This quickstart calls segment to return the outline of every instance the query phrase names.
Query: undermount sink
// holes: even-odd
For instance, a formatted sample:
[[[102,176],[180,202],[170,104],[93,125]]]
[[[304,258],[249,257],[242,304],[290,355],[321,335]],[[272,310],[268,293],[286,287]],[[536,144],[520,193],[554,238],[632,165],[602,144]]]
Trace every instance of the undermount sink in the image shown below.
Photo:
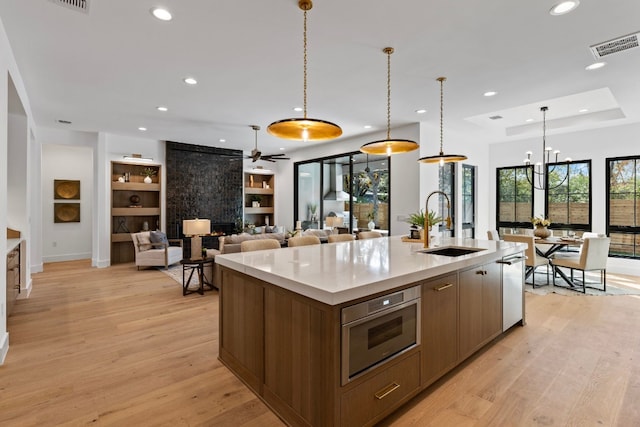
[[[451,257],[455,257],[469,254],[485,250],[486,249],[480,248],[460,247],[448,246],[446,247],[430,248],[417,251],[419,252],[429,254],[447,256]]]

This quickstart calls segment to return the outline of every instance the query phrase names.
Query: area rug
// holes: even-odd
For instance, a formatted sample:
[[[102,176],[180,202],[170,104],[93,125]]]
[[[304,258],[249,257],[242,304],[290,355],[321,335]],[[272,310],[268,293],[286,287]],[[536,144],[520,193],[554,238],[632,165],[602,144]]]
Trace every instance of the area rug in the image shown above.
[[[183,283],[183,269],[181,264],[176,264],[166,269],[163,267],[158,267],[157,270],[160,271],[175,280],[181,287]]]
[[[546,285],[546,275],[541,268],[536,274],[536,285],[535,289],[530,283],[525,284],[525,291],[539,295],[544,295],[552,293],[561,295],[572,296],[604,296],[627,295],[640,295],[640,277],[613,274],[607,273],[607,288],[606,292],[588,287],[586,289],[586,293],[581,292],[581,287],[576,291],[568,288],[566,283],[560,276],[556,277],[556,282],[559,286],[553,286],[553,278],[549,275],[549,285]],[[586,273],[587,286],[591,286],[602,289],[599,273]],[[576,277],[581,276],[582,272],[577,272]],[[527,281],[531,280],[530,276]]]

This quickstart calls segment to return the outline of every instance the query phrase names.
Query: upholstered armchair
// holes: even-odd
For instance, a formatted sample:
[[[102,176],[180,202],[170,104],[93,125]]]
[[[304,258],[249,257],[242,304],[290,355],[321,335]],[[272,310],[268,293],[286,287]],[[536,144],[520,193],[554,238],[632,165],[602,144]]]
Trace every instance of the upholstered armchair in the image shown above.
[[[135,259],[135,263],[138,269],[142,266],[164,266],[166,268],[170,265],[180,262],[183,257],[183,252],[180,240],[179,242],[180,246],[172,246],[164,234],[160,232],[146,231],[147,232],[132,233],[131,235],[134,247]]]

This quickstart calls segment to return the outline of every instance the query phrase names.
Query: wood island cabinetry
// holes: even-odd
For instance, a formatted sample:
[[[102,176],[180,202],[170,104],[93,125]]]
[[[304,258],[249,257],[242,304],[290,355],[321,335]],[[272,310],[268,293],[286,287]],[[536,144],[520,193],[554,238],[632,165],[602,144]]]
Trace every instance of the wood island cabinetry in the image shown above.
[[[152,230],[160,228],[161,224],[160,210],[161,192],[161,169],[160,165],[117,162],[112,162],[111,185],[111,263],[114,264],[134,261],[134,250],[130,234],[141,231],[145,228]],[[146,170],[152,170],[151,183],[146,183],[142,174]]]
[[[458,360],[458,278],[456,274],[451,274],[424,282],[422,286],[422,314],[423,318],[422,325],[422,345],[425,350],[422,365],[423,378],[422,384],[426,386],[434,382],[457,364]]]
[[[453,369],[478,350],[502,333],[502,269],[498,261],[515,250],[513,246],[483,242],[477,245],[496,245],[498,249],[487,248],[486,255],[474,262],[472,257],[444,264],[433,259],[433,267],[424,264],[424,254],[417,254],[398,239],[390,238],[373,247],[364,240],[338,245],[321,245],[242,254],[221,255],[215,259],[221,270],[219,309],[220,315],[219,359],[232,371],[290,426],[373,426]],[[360,293],[338,298],[323,287],[334,289],[333,284],[325,284],[329,278],[339,277],[336,271],[356,271],[359,265],[352,261],[354,254],[383,253],[385,248],[405,256],[402,262],[410,264],[412,260],[428,274],[416,276],[413,266],[405,267],[408,274],[386,286],[377,286],[375,282],[381,272],[370,273],[372,282],[358,282]],[[352,354],[349,350],[355,339],[359,352],[379,345],[378,334],[381,329],[390,340],[402,336],[402,331],[415,330],[419,339],[345,379],[345,365],[348,373]],[[405,322],[401,313],[413,305],[419,307],[418,328],[412,327],[410,314]],[[418,288],[419,299],[402,300],[402,310],[395,296],[405,294],[398,291]],[[311,282],[312,259],[322,258],[323,272],[312,273],[323,277]],[[373,307],[372,320],[368,320],[359,307]],[[365,322],[372,322],[370,329],[350,335]],[[389,311],[377,308],[379,304],[391,304]],[[359,274],[345,275],[338,280],[347,280]],[[432,267],[439,272],[428,275]],[[279,277],[288,278],[278,284]],[[352,320],[352,311],[359,316]],[[302,279],[291,284],[299,275]]]
[[[275,225],[274,212],[274,188],[275,180],[273,174],[259,173],[252,173],[246,172],[244,175],[244,221],[245,225],[252,224],[256,226]]]
[[[460,358],[464,359],[472,354],[501,333],[502,329],[502,293],[500,264],[493,262],[466,270],[459,273],[459,348]]]

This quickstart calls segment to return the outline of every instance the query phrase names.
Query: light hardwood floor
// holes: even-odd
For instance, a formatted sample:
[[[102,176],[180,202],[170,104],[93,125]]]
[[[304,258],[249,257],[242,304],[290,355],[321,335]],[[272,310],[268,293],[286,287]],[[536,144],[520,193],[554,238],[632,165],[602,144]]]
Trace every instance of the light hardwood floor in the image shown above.
[[[130,264],[101,269],[90,268],[88,261],[47,264],[44,272],[34,276],[31,298],[18,301],[8,322],[10,349],[4,365],[0,367],[0,426],[98,425],[137,426],[283,426],[279,419],[218,361],[218,292],[182,296],[181,287],[164,273],[153,270],[138,271]],[[527,294],[527,327],[518,327],[408,403],[380,425],[388,426],[640,426],[640,296],[593,297]]]

